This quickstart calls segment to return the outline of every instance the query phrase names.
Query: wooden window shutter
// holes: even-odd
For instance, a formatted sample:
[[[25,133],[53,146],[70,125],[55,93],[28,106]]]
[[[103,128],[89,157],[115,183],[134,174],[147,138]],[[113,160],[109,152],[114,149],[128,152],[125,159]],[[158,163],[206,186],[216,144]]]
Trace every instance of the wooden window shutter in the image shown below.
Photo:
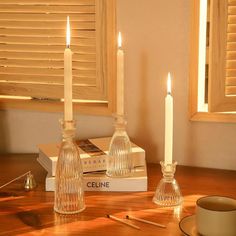
[[[108,102],[110,96],[108,90],[109,83],[107,80],[110,72],[107,70],[108,56],[114,54],[109,54],[107,43],[107,32],[111,30],[106,22],[109,15],[106,5],[108,1],[104,0],[0,0],[0,94],[2,95],[34,97],[39,98],[59,99],[63,98],[64,68],[64,54],[66,35],[66,16],[70,15],[71,33],[71,48],[73,52],[73,99],[92,100],[103,102]]]
[[[236,0],[211,0],[210,38],[209,79],[209,104],[208,102],[210,112],[221,112],[236,111]]]

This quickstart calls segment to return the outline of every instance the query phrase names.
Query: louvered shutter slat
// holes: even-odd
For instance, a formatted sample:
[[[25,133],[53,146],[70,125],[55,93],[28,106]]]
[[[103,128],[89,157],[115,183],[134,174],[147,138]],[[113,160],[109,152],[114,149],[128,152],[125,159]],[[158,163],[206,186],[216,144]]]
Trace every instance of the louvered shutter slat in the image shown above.
[[[57,60],[46,61],[48,60],[26,60],[8,59],[1,59],[0,57],[0,64],[5,67],[9,66],[10,67],[19,67],[38,68],[46,68],[46,67],[50,68],[63,69],[64,63],[65,62],[61,60],[55,61]],[[92,62],[80,62],[74,61],[73,64],[73,69],[77,69],[94,70],[96,64]]]
[[[45,29],[52,29],[52,28],[56,29],[60,29],[65,30],[65,22],[55,21],[42,22],[38,21],[33,22],[21,21],[12,21],[8,20],[10,21],[0,21],[0,28],[17,29],[33,29],[35,30],[40,29],[44,30]],[[72,25],[71,29],[80,29],[95,30],[95,22],[80,22],[72,21],[71,24]]]
[[[41,74],[42,75],[32,74],[34,75],[28,74],[6,74],[0,73],[0,78],[1,76],[2,81],[7,81],[7,83],[3,82],[0,82],[0,86],[5,85],[3,84],[13,83],[11,82],[17,83],[21,82],[22,83],[29,83],[34,84],[32,83],[38,84],[42,83],[47,85],[48,84],[60,85],[63,84],[64,78],[63,76],[54,74],[52,75],[48,75],[48,74],[44,76]],[[78,77],[79,76],[74,76],[73,79],[73,84],[76,85],[80,86],[82,84],[86,84],[86,86],[94,86],[94,82],[95,76],[86,76],[81,75]],[[3,89],[1,86],[0,90],[3,91]],[[47,97],[47,95],[43,95],[46,97]]]
[[[0,36],[0,44],[9,44],[7,45],[13,44],[17,44],[22,45],[26,44],[41,45],[47,45],[52,44],[51,39],[52,38],[43,38],[43,39],[40,37],[26,37],[8,36]],[[74,44],[76,46],[91,46],[95,47],[96,44],[95,39],[88,39],[82,38],[78,38],[76,39],[72,39],[76,41]],[[54,37],[54,41],[53,45],[60,45],[64,47],[65,43],[65,39],[61,37]]]
[[[0,58],[7,59],[33,59],[38,60],[42,59],[49,60],[63,60],[63,53],[57,53],[41,52],[40,53],[34,52],[25,52],[22,54],[21,52],[17,52],[13,51],[14,52],[7,51],[1,52],[0,50]],[[96,62],[96,55],[94,54],[88,54],[78,53],[74,53],[73,56],[73,61],[90,62]]]
[[[26,83],[18,83],[10,82],[6,84],[2,84],[0,81],[0,91],[2,95],[10,95],[14,94],[14,96],[22,96],[22,92],[26,96],[42,98],[50,98],[57,99],[63,96],[63,85],[59,84],[57,86],[61,88],[56,90],[55,89],[55,84],[48,84],[38,83],[37,86],[32,86],[32,84]],[[99,92],[96,88],[95,86],[91,86],[90,88],[92,92],[88,93],[87,88],[83,86],[79,86],[75,85],[73,87],[73,93],[75,97],[80,97],[80,95],[83,99],[94,100],[100,100],[101,97]],[[41,97],[42,93],[45,93],[45,96]],[[53,93],[51,91],[55,90]]]
[[[43,5],[47,4],[56,5],[66,5],[64,4],[71,5],[93,5],[95,4],[95,0],[60,0],[25,0],[1,0],[1,4],[3,5],[4,4],[10,5],[8,4],[21,5],[25,4],[30,5]]]
[[[35,45],[31,44],[25,45],[27,44],[22,45],[16,44],[0,44],[0,50],[3,51],[21,52],[24,53],[25,51],[30,52],[52,52],[59,53],[63,51],[64,50],[64,46],[62,45],[56,45],[51,42],[51,45],[46,46],[42,45]],[[71,47],[73,51],[78,51],[82,53],[93,54],[95,54],[95,47],[93,46],[80,46],[72,45]]]
[[[53,13],[58,13],[56,14],[65,13],[69,14],[72,13],[94,13],[95,11],[95,7],[93,6],[80,6],[72,5],[74,6],[63,5],[65,6],[57,5],[44,5],[46,6],[40,5],[12,5],[2,4],[0,9],[0,13],[11,13],[9,14],[16,13],[37,13],[35,14],[41,13],[48,14],[48,12]]]
[[[65,12],[65,14],[61,13],[60,15],[55,13],[47,14],[38,14],[26,13],[28,14],[21,13],[13,14],[5,13],[1,13],[0,16],[0,20],[3,21],[19,21],[19,20],[23,22],[26,21],[33,21],[37,22],[40,21],[47,22],[54,21],[54,22],[58,21],[62,21],[62,19],[66,19],[67,15]],[[81,22],[86,21],[91,21],[89,22],[95,21],[95,15],[93,14],[88,14],[82,13],[84,14],[73,13],[75,14],[70,14],[70,20],[73,21]]]

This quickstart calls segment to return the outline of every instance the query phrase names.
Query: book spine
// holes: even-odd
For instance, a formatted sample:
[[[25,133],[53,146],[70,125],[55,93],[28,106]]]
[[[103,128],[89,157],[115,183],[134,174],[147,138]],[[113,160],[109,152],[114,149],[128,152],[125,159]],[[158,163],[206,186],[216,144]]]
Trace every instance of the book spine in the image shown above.
[[[83,168],[83,172],[103,171],[106,170],[106,161],[107,155],[103,155],[90,157],[83,157],[81,154],[81,160]],[[135,167],[140,166],[145,166],[146,164],[145,157],[145,153],[144,151],[142,152],[132,152],[131,154],[133,158],[134,164]],[[51,166],[51,170],[46,163],[43,167],[45,168],[45,166],[47,167],[46,170],[53,176],[55,176],[56,168],[56,161],[52,161]]]
[[[42,158],[43,157],[39,155],[39,158],[38,156],[37,160],[42,167],[48,172],[48,176],[53,176],[52,169],[53,171],[53,167],[51,170],[47,164],[46,162],[45,164],[45,160],[46,159]]]
[[[106,155],[101,155],[99,156],[87,157],[85,158],[81,157],[82,164],[83,168],[83,172],[87,172],[100,171],[106,170]]]
[[[113,179],[103,178],[99,178],[99,179],[88,177],[90,178],[84,178],[84,190],[87,191],[103,191],[110,192],[108,191],[114,192],[118,191],[119,192],[132,192],[147,191],[147,177],[129,178],[131,179],[125,178]],[[46,179],[46,183],[45,190],[48,191],[54,191],[55,179],[55,177],[47,177]]]
[[[105,155],[101,155],[101,156],[81,158],[81,162],[83,167],[83,171],[84,173],[86,172],[101,171],[106,170],[106,157]],[[52,163],[52,171],[51,169],[52,176],[55,176],[56,170],[56,166],[57,162],[55,161],[53,162]],[[48,168],[47,169],[48,171]]]

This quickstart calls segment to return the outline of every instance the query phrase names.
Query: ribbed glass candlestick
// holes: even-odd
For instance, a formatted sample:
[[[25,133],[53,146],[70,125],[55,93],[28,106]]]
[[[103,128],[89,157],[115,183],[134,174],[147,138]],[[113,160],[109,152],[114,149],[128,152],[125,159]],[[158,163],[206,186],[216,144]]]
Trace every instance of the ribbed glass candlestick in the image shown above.
[[[155,194],[153,198],[153,202],[159,205],[166,206],[175,206],[181,204],[182,200],[183,200],[181,192],[178,184],[174,176],[176,168],[177,162],[175,162],[171,164],[165,164],[162,160],[160,163],[161,164],[161,168],[163,175],[163,177],[160,181],[157,187]]]
[[[116,115],[115,118],[115,131],[112,137],[110,144],[107,160],[107,169],[106,174],[111,177],[125,177],[132,176],[134,171],[134,167],[131,152],[131,144],[125,128],[126,126],[126,122],[123,116],[120,116]]]
[[[83,182],[83,171],[78,148],[74,141],[75,131],[75,121],[62,121],[62,130],[63,140],[60,149],[57,162],[55,180],[54,210],[58,213],[65,214],[73,214],[81,212],[85,209],[84,197]]]

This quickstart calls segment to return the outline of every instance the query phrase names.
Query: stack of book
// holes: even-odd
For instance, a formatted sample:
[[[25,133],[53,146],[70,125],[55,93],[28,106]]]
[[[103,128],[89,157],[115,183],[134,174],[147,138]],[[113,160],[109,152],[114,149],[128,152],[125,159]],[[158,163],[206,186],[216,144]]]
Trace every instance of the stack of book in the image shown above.
[[[132,143],[132,150],[131,154],[132,156],[135,169],[134,175],[132,177],[120,178],[111,178],[105,175],[106,167],[106,160],[109,146],[111,138],[107,137],[105,138],[98,138],[78,141],[77,143],[79,150],[83,168],[84,176],[84,190],[87,191],[147,191],[147,176],[145,156],[145,152],[143,149]],[[38,161],[42,166],[48,173],[45,183],[45,191],[54,191],[55,178],[56,166],[60,145],[61,144],[52,143],[50,144],[42,144],[38,145],[39,151]]]

